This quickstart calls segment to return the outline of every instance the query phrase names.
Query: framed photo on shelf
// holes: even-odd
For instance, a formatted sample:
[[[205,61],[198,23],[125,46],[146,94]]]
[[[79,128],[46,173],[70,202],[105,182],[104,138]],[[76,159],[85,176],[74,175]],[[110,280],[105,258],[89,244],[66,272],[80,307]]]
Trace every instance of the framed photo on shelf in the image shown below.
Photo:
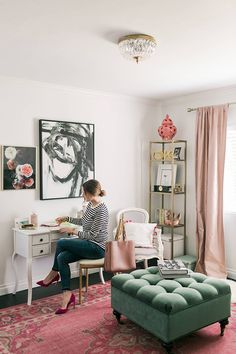
[[[176,160],[180,160],[181,158],[181,149],[183,148],[179,147],[175,147],[174,150],[173,154],[173,158]]]
[[[177,165],[175,164],[161,164],[158,166],[156,186],[157,185],[160,186],[167,186],[169,187],[173,185],[174,187],[176,182],[176,177]]]
[[[40,199],[42,200],[71,198],[82,197],[82,187],[83,183],[90,179],[94,179],[94,124],[40,119],[39,121],[40,169]]]
[[[15,190],[32,189],[36,189],[36,147],[26,147],[10,145],[2,146],[2,190]]]

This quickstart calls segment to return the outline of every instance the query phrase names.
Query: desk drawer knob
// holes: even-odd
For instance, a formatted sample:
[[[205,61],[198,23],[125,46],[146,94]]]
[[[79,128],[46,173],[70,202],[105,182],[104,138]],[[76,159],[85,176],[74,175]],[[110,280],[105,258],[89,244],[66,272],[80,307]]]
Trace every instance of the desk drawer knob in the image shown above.
[[[40,249],[40,253],[43,253],[45,251],[41,250]]]
[[[40,242],[43,242],[43,238],[40,238]]]

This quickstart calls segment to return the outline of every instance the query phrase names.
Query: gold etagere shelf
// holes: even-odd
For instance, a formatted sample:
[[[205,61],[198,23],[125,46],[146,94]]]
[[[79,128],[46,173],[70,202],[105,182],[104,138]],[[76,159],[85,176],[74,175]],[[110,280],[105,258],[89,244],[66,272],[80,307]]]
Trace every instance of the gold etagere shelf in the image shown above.
[[[173,140],[171,141],[151,141],[149,149],[150,153],[149,176],[149,183],[150,187],[149,192],[149,214],[152,223],[156,222],[162,230],[163,234],[165,230],[169,230],[170,236],[170,258],[173,259],[174,257],[182,255],[186,253],[186,190],[187,168],[187,140]],[[183,249],[175,249],[176,234],[173,231],[178,228],[178,238],[183,235],[181,243]],[[160,215],[163,211],[164,214],[164,220],[159,221]],[[168,212],[169,219],[165,220]],[[178,195],[183,197],[177,197]]]

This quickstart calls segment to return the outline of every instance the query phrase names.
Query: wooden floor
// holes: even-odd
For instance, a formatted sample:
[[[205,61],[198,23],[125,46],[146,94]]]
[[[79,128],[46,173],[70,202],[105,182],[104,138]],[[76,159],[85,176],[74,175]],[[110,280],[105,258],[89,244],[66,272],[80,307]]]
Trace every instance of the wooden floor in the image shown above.
[[[23,290],[25,291],[20,291],[16,293],[16,295],[11,294],[0,296],[0,308],[4,308],[15,305],[20,304],[27,303],[27,290]],[[33,289],[33,300],[39,299],[45,297],[61,293],[61,285],[59,282],[58,284],[54,284],[46,288],[41,287],[37,287]],[[93,273],[89,275],[89,285],[95,284],[100,282],[99,273]],[[73,278],[71,281],[71,286],[72,290],[74,289],[78,289],[79,285],[79,278]],[[112,275],[113,274],[104,272],[104,277],[105,281],[111,279]],[[149,261],[149,266],[156,265],[154,260]],[[137,268],[142,268],[142,264],[137,264]],[[85,285],[85,277],[83,277],[83,285]],[[236,284],[235,280],[230,283]],[[236,285],[234,290],[236,290]],[[236,293],[235,296],[236,299]]]
[[[0,296],[0,309],[20,304],[27,303],[27,290],[17,292],[15,295],[9,294]],[[37,287],[33,288],[33,294],[32,301],[45,297],[55,295],[61,293],[61,286],[60,282],[57,284],[52,284],[47,288],[41,287]],[[100,282],[99,273],[91,273],[89,276],[89,285],[95,284]],[[73,278],[71,281],[71,289],[79,289],[79,278]],[[104,278],[105,281],[110,280],[113,274],[109,273],[103,272]],[[156,259],[151,259],[148,263],[149,266],[156,266]],[[143,262],[136,263],[137,269],[143,268]],[[83,277],[83,287],[85,284],[85,277]]]
[[[13,306],[19,304],[27,303],[27,290],[23,290],[16,293],[15,295],[11,294],[0,296],[0,308],[5,308],[11,306]],[[61,293],[61,284],[59,283],[57,284],[53,284],[46,288],[41,287],[37,287],[33,288],[33,300],[39,299],[45,297],[55,295]],[[99,273],[93,273],[89,275],[89,283],[90,285],[95,284],[100,282]],[[71,281],[71,289],[78,289],[79,285],[79,278],[73,278]],[[104,280],[110,280],[112,276],[113,275],[105,272],[104,273]],[[85,285],[85,277],[83,277],[83,281]]]

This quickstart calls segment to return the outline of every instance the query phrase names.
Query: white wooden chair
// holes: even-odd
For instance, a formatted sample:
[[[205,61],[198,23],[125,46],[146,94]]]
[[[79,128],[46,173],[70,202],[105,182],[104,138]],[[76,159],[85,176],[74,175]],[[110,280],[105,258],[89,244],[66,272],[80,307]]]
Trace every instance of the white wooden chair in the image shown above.
[[[118,224],[120,219],[122,214],[123,214],[125,223],[126,222],[141,223],[148,223],[149,219],[149,215],[147,211],[145,209],[132,207],[130,208],[123,209],[118,212],[116,216],[117,226]],[[159,252],[158,253],[156,241],[157,243],[157,238],[153,238],[153,247],[145,248],[147,247],[135,247],[135,257],[137,262],[139,261],[143,261],[144,263],[144,267],[147,268],[148,266],[148,259],[157,258],[162,259],[163,257],[163,251]],[[161,242],[161,238],[159,241]]]
[[[145,209],[132,207],[133,208],[128,208],[120,210],[117,214],[116,217],[117,225],[118,225],[120,218],[123,213],[124,216],[124,220],[127,221],[143,223],[148,223],[149,219],[149,215],[147,211]]]

